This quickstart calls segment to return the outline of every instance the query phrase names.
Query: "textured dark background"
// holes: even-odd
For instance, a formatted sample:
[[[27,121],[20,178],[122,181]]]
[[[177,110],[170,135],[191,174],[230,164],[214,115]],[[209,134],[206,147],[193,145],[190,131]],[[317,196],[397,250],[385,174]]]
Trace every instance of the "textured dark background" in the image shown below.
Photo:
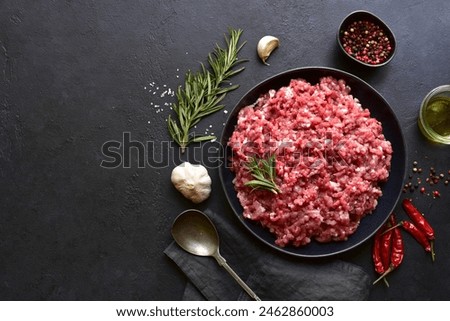
[[[443,172],[450,170],[449,147],[429,144],[418,131],[416,124],[419,105],[425,94],[436,86],[450,83],[450,3],[446,0],[420,1],[145,1],[33,1],[1,0],[0,5],[0,300],[179,300],[184,288],[184,276],[162,252],[171,241],[170,227],[175,215],[193,205],[181,197],[170,183],[170,172],[180,158],[159,144],[169,140],[165,120],[170,113],[168,106],[175,99],[167,94],[181,84],[186,70],[197,70],[216,42],[221,44],[228,27],[245,29],[242,39],[248,41],[240,56],[249,59],[244,72],[232,80],[242,86],[227,96],[224,102],[228,111],[246,91],[265,78],[287,69],[311,65],[335,67],[354,73],[373,85],[390,103],[398,116],[407,141],[408,171],[412,171],[412,160],[418,160],[425,178],[431,165]],[[377,300],[450,300],[450,217],[449,188],[440,183],[441,198],[437,199],[418,193],[408,194],[428,215],[437,232],[437,260],[434,264],[411,238],[406,238],[406,256],[403,266],[391,276],[389,289],[381,285],[374,287],[370,298]],[[369,71],[350,62],[338,52],[335,36],[339,23],[348,13],[357,9],[369,10],[381,17],[393,30],[398,41],[397,54],[389,66]],[[100,167],[102,143],[112,140],[121,141],[124,132],[129,132],[133,140],[155,142],[155,155],[168,162],[168,166],[138,168],[136,152],[132,153],[131,168],[104,169]],[[271,55],[269,68],[258,62],[255,49],[257,41],[267,33],[279,37],[282,45]],[[232,217],[221,188],[217,170],[209,170],[213,180],[213,196],[198,209],[212,208]],[[373,276],[369,243],[339,257],[357,263]],[[196,130],[220,133],[228,115],[220,111],[200,124]],[[192,150],[182,158],[190,160],[200,154]]]

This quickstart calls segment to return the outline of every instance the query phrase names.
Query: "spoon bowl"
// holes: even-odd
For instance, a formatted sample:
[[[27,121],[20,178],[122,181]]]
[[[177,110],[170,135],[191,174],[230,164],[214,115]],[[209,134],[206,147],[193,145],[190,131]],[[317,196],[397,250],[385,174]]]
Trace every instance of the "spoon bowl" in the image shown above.
[[[173,225],[172,232],[173,237],[177,243],[181,247],[186,251],[192,254],[200,256],[213,256],[219,247],[219,237],[215,227],[207,216],[196,210],[187,210],[177,217]]]
[[[174,220],[172,228],[172,235],[177,244],[184,250],[189,253],[199,256],[211,256],[215,258],[219,265],[223,267],[253,299],[260,301],[259,298],[231,268],[223,257],[219,254],[219,235],[213,223],[209,218],[209,217],[199,210],[191,209],[183,212]]]

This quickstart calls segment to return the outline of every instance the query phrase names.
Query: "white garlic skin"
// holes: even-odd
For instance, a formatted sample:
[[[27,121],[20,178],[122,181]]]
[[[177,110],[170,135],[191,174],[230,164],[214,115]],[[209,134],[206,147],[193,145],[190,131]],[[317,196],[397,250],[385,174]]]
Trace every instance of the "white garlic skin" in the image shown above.
[[[183,163],[174,168],[171,175],[171,180],[177,190],[181,192],[183,196],[195,203],[200,203],[207,199],[210,195],[211,191],[211,185],[212,181],[205,167],[201,165],[194,165],[188,162],[183,162]]]
[[[257,52],[259,57],[260,57],[264,64],[269,65],[266,62],[270,55],[279,45],[279,39],[273,36],[263,36],[258,43],[257,48]]]

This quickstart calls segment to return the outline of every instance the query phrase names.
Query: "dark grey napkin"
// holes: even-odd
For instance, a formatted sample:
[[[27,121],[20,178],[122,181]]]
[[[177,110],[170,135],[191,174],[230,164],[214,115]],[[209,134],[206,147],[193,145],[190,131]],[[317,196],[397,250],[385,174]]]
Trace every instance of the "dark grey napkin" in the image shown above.
[[[370,278],[359,266],[338,260],[323,262],[300,260],[265,248],[234,219],[205,210],[205,212],[216,226],[220,239],[220,252],[232,268],[262,300],[282,301],[327,300],[366,300],[369,294]],[[250,298],[230,275],[211,257],[200,257],[185,252],[174,241],[166,249],[164,253],[175,262],[189,279],[182,300],[250,300]]]

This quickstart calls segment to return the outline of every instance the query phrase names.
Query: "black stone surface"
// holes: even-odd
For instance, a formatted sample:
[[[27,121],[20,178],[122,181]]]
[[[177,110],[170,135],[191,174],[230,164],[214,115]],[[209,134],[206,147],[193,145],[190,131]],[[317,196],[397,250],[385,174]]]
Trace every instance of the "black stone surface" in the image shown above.
[[[0,4],[0,300],[179,300],[185,287],[184,276],[162,252],[171,242],[170,225],[177,214],[193,205],[181,197],[169,181],[173,166],[183,160],[202,161],[206,150],[192,148],[181,157],[168,146],[169,139],[165,120],[171,112],[168,105],[176,100],[169,94],[180,85],[188,68],[196,71],[216,43],[222,44],[228,27],[243,28],[247,43],[241,53],[241,58],[247,58],[246,70],[232,80],[241,87],[226,97],[224,103],[229,111],[243,94],[261,80],[287,69],[304,66],[329,66],[353,73],[374,86],[392,106],[400,120],[407,141],[408,171],[412,172],[412,161],[417,160],[423,172],[413,176],[426,178],[431,166],[448,177],[450,149],[446,146],[432,144],[425,140],[417,129],[416,120],[421,99],[434,87],[450,83],[450,2],[444,0],[422,1],[141,1],[44,1],[2,0]],[[426,213],[436,230],[436,262],[432,263],[430,257],[409,237],[405,235],[406,253],[404,263],[389,279],[391,287],[374,286],[370,296],[371,300],[450,300],[450,214],[449,187],[441,183],[427,187],[427,191],[439,190],[442,196],[437,199],[417,191],[405,193]],[[359,9],[371,11],[391,26],[397,40],[397,52],[391,64],[379,69],[368,69],[351,62],[338,51],[336,33],[339,23],[350,12]],[[104,169],[99,164],[109,159],[102,154],[102,145],[109,141],[122,141],[125,132],[133,141],[154,142],[148,158],[153,162],[139,169],[137,148],[132,149],[129,168]],[[209,201],[195,207],[201,209],[209,208],[233,216],[222,192],[217,169],[210,169],[214,192]],[[270,66],[262,65],[256,55],[256,44],[261,37],[268,34],[280,37],[281,45],[268,60]],[[338,258],[360,264],[368,273],[373,273],[370,242]],[[219,111],[197,126],[199,132],[207,131],[220,135],[228,114]],[[407,216],[397,208],[399,219]]]

